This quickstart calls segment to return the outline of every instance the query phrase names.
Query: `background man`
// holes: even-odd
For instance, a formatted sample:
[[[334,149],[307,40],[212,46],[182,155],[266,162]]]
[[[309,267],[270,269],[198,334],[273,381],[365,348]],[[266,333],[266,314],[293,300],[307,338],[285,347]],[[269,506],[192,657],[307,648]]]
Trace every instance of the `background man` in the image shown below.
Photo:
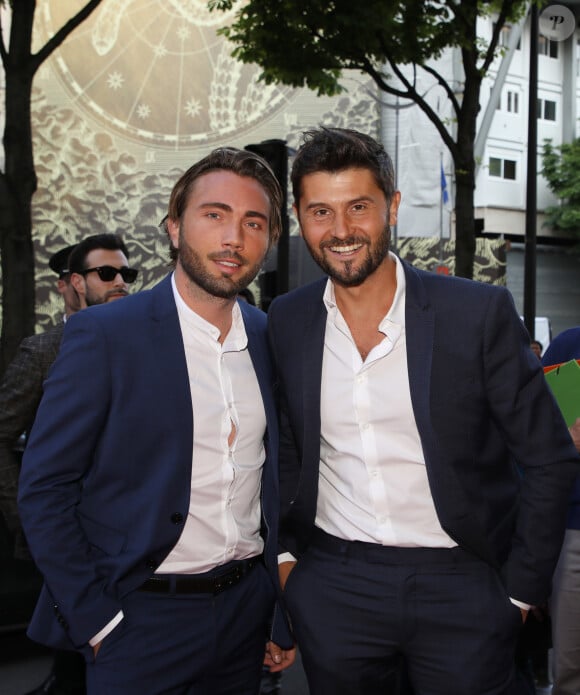
[[[33,639],[57,646],[74,646],[86,655],[88,692],[92,695],[186,694],[254,695],[258,690],[276,591],[277,483],[277,428],[264,313],[236,299],[238,292],[256,276],[270,247],[280,235],[281,190],[266,162],[248,152],[222,147],[191,167],[177,182],[171,194],[166,224],[176,270],[151,291],[144,291],[120,303],[81,311],[67,323],[61,351],[49,378],[24,458],[20,489],[20,509],[32,553],[45,578],[45,586],[28,633]],[[287,666],[294,656],[270,645],[267,660],[274,670]],[[276,620],[279,643],[291,647],[286,625]],[[92,262],[77,272],[87,281],[99,272]]]
[[[546,600],[565,525],[565,505],[579,459],[506,289],[416,270],[389,252],[390,225],[395,224],[401,194],[395,190],[392,163],[382,146],[366,135],[341,129],[323,129],[308,133],[291,169],[295,208],[304,239],[313,257],[330,277],[276,299],[269,310],[270,335],[279,378],[281,404],[280,465],[282,506],[281,545],[293,554],[280,567],[285,596],[312,693],[319,695],[358,695],[386,692],[397,660],[403,655],[416,695],[495,695],[515,693],[514,646],[527,609]],[[525,471],[521,482],[514,461]]]
[[[550,608],[552,624],[554,683],[552,691],[553,695],[577,695],[580,691],[580,476],[578,476],[571,496],[569,500],[566,532],[554,578]],[[559,334],[549,345],[543,358],[544,367],[564,363],[574,359],[580,359],[580,327],[574,327]],[[578,394],[578,417],[569,429],[576,449],[580,452],[580,394]]]
[[[28,432],[33,422],[42,396],[43,384],[59,350],[66,319],[80,309],[87,306],[84,276],[79,275],[73,283],[69,263],[72,252],[78,269],[83,269],[88,262],[97,264],[111,262],[127,266],[128,251],[120,236],[112,234],[101,234],[85,238],[77,245],[67,246],[51,256],[48,266],[58,275],[57,288],[63,299],[64,305],[63,321],[43,332],[24,339],[14,359],[7,369],[0,384],[0,509],[14,538],[14,556],[19,559],[30,559],[30,554],[23,536],[17,505],[17,489],[21,452],[17,451],[21,435]],[[53,668],[44,683],[27,695],[66,693],[70,695],[77,695],[85,692],[83,660],[75,653],[60,649],[55,654]],[[127,296],[126,285],[120,290],[117,276],[111,283],[98,280],[91,285],[91,302],[98,303]]]
[[[42,393],[42,386],[49,369],[57,355],[61,340],[64,324],[64,320],[44,332],[25,338],[22,342],[14,359],[7,369],[0,383],[0,510],[7,526],[14,540],[14,556],[20,559],[31,559],[24,540],[17,508],[17,489],[20,466],[19,437],[28,431],[33,421]],[[74,246],[68,246],[55,253],[49,260],[49,266],[58,275],[57,288],[64,301],[64,319],[79,308],[79,302],[75,291],[71,288],[68,270],[68,257]]]

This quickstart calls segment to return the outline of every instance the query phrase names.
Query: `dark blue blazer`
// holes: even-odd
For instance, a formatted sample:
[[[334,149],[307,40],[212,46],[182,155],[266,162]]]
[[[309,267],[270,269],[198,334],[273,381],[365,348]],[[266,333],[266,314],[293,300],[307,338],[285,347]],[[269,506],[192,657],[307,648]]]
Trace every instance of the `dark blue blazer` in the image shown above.
[[[184,348],[169,276],[156,287],[111,304],[86,309],[74,315],[66,324],[61,351],[45,384],[44,394],[25,452],[20,484],[19,508],[32,555],[46,580],[28,632],[34,640],[56,647],[81,648],[120,611],[122,598],[150,577],[179,539],[189,509],[194,421]],[[267,420],[266,451],[261,495],[266,563],[277,586],[278,475],[277,470],[278,433],[273,391],[273,377],[266,336],[266,316],[256,308],[240,301],[248,338],[249,350],[261,390]],[[285,626],[277,623],[276,639],[285,646],[292,644]]]
[[[406,333],[409,381],[414,414],[423,450],[430,487],[440,524],[456,542],[503,572],[510,597],[532,604],[542,603],[549,594],[550,582],[563,537],[567,503],[579,460],[559,411],[545,383],[541,366],[529,347],[529,338],[507,289],[421,271],[404,263],[406,282]],[[320,448],[320,391],[323,349],[327,313],[322,299],[326,280],[321,280],[276,299],[269,309],[270,342],[278,373],[281,420],[280,434],[281,546],[299,556],[306,549],[315,520]],[[397,399],[385,383],[385,398]],[[523,481],[514,463],[523,469]]]

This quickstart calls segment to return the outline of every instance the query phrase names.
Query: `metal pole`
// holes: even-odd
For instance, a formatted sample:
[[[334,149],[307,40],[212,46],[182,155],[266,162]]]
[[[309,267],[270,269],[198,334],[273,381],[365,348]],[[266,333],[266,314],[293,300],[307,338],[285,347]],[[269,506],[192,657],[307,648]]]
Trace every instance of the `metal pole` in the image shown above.
[[[526,189],[525,241],[524,252],[524,323],[532,339],[535,337],[536,291],[536,243],[537,221],[537,100],[539,15],[536,3],[532,3],[530,14],[530,52],[529,75],[528,130],[527,180]]]

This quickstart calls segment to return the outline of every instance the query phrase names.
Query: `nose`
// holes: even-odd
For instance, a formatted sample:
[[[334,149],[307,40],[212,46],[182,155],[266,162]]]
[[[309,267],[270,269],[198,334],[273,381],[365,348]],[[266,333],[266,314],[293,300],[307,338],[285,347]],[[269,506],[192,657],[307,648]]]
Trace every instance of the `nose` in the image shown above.
[[[338,238],[347,238],[350,234],[350,228],[347,215],[343,212],[339,212],[335,214],[334,223],[334,235]]]
[[[222,244],[225,247],[239,249],[243,248],[244,244],[244,233],[242,221],[233,220],[223,227]]]

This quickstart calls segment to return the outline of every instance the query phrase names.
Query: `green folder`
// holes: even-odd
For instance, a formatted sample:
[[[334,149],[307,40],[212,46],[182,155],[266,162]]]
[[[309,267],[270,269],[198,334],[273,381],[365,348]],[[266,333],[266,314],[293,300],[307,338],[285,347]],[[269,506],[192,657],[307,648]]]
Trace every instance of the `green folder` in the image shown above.
[[[576,360],[571,360],[545,373],[545,377],[561,410],[567,425],[571,426],[580,415],[580,366]]]

